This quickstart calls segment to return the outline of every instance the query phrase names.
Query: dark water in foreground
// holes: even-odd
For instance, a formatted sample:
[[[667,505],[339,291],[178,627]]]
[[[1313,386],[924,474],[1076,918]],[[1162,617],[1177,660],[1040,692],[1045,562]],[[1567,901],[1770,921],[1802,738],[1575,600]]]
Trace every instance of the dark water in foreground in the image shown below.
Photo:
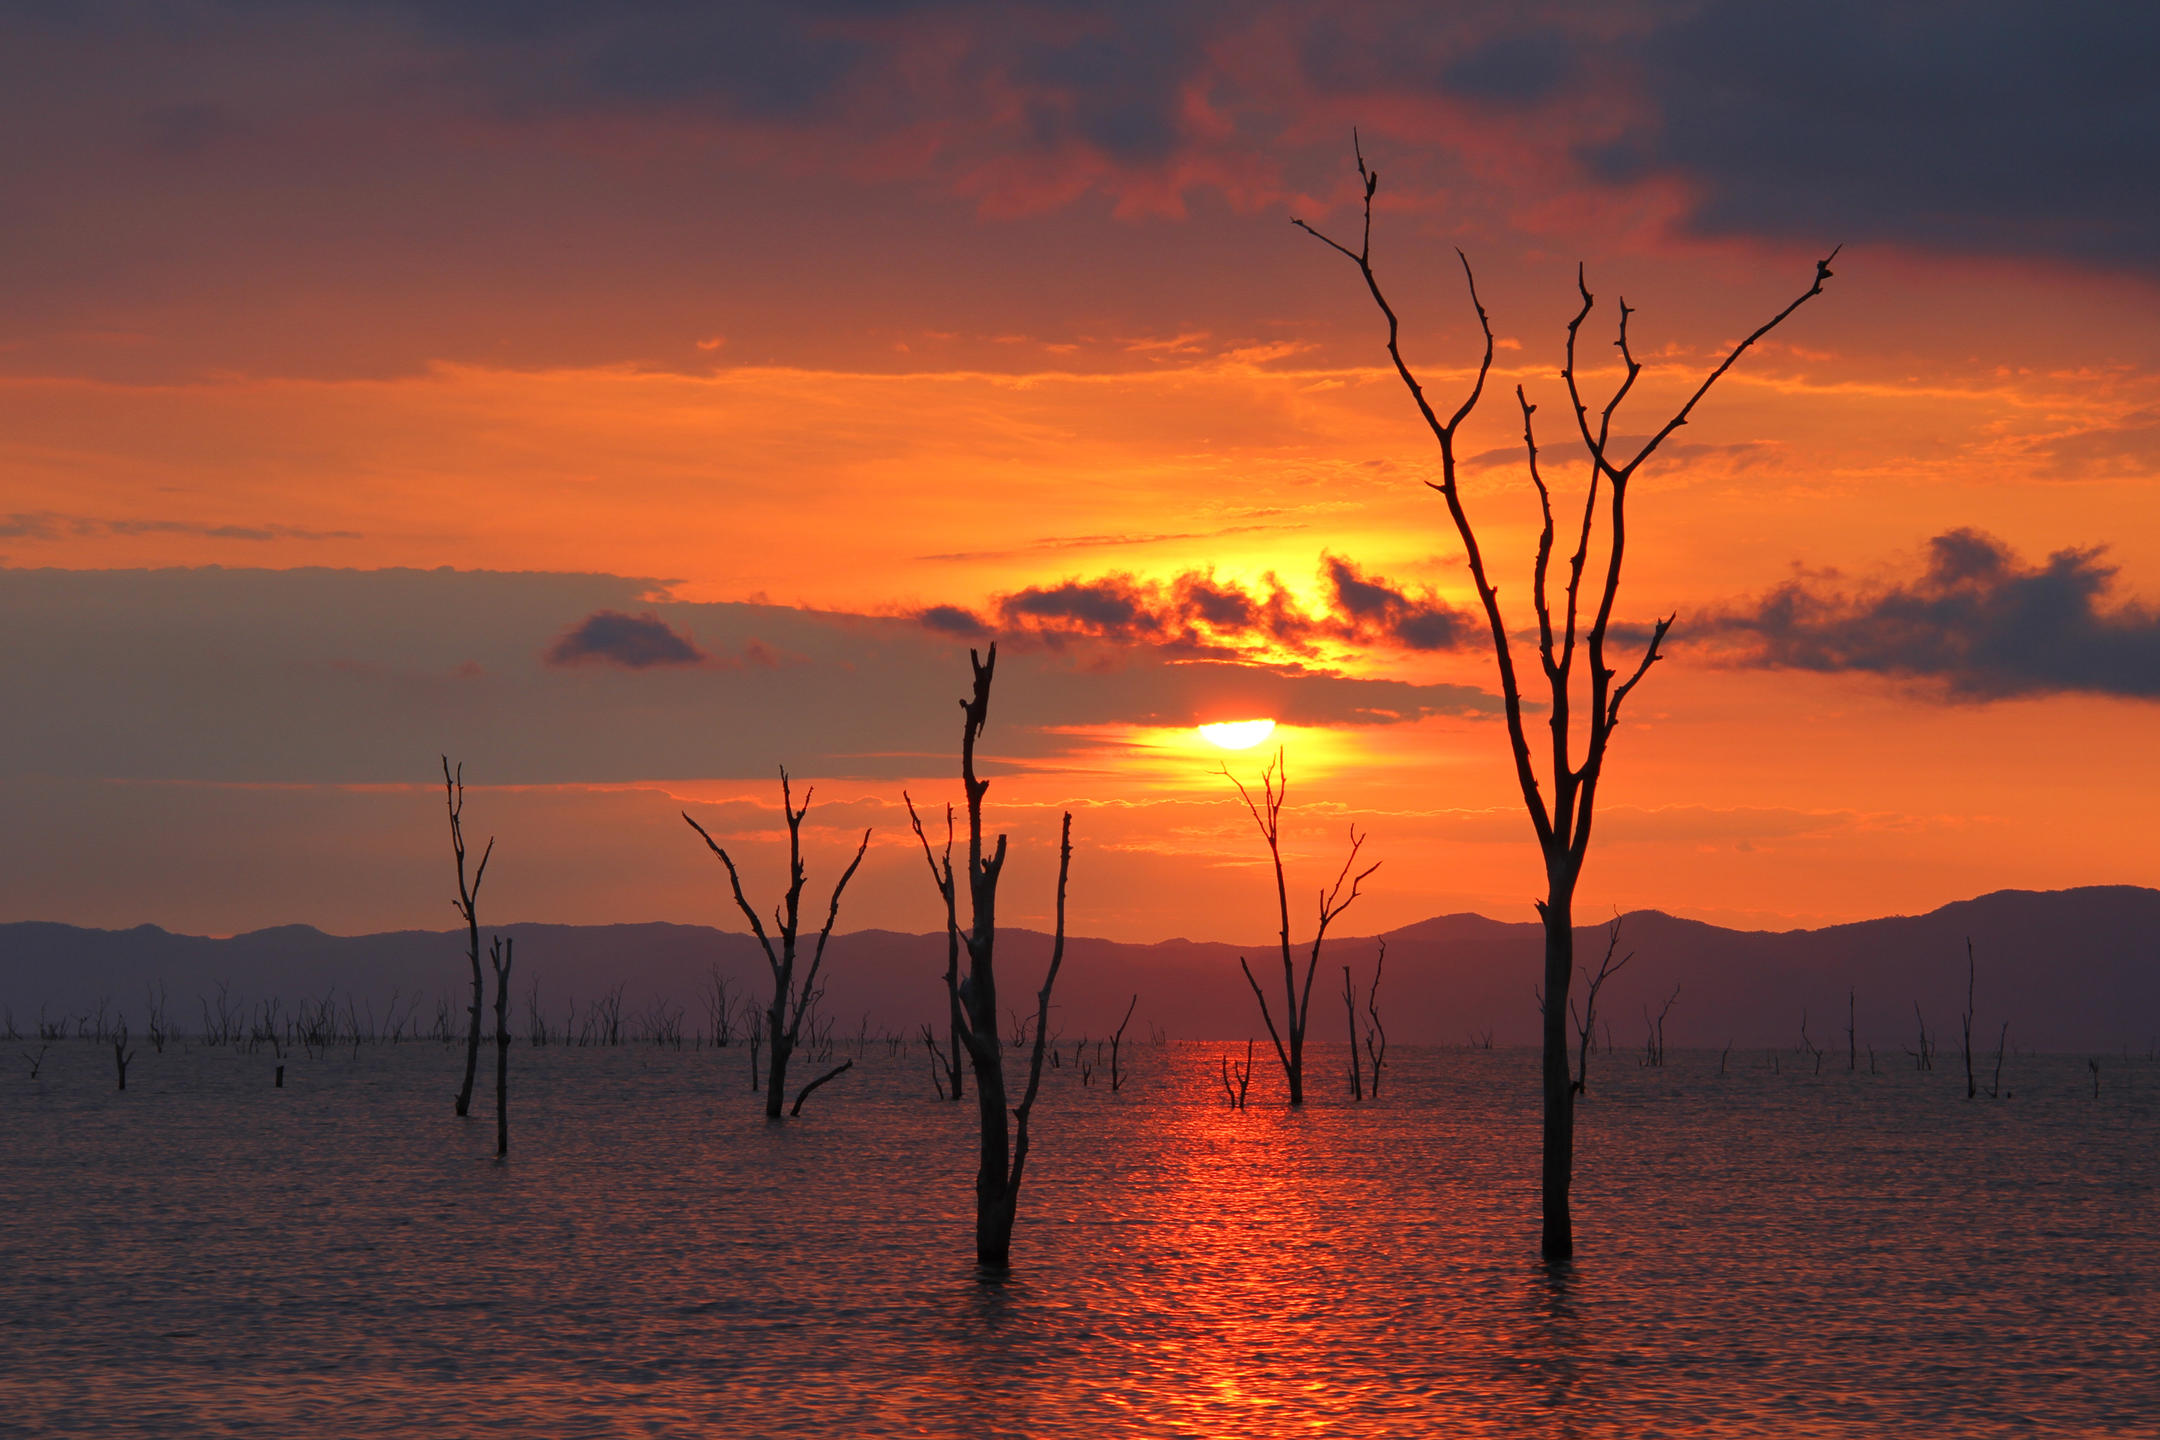
[[[782,1127],[754,1115],[740,1052],[515,1050],[513,1160],[495,1163],[491,1120],[450,1117],[458,1054],[414,1043],[291,1063],[286,1090],[271,1089],[269,1057],[142,1048],[125,1094],[112,1093],[109,1050],[75,1041],[53,1047],[37,1083],[12,1058],[0,1087],[0,1433],[1161,1436],[2160,1435],[2160,1066],[2110,1057],[2095,1101],[2083,1057],[2011,1059],[2008,1101],[1965,1100],[1961,1074],[1769,1068],[1765,1055],[1677,1054],[1663,1071],[1596,1056],[1581,1132],[1578,1262],[1557,1275],[1535,1263],[1533,1057],[1526,1052],[1405,1051],[1379,1103],[1284,1107],[1224,1108],[1207,1047],[1140,1048],[1124,1094],[1051,1072],[1009,1279],[979,1280],[970,1252],[972,1112],[933,1103],[921,1058],[872,1053]]]

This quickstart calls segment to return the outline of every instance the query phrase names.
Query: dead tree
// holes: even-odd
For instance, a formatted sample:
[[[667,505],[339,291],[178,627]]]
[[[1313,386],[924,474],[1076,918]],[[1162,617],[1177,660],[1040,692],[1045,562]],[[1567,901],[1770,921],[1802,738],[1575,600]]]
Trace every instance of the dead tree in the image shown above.
[[[789,834],[789,886],[774,915],[779,944],[777,950],[755,908],[745,898],[736,865],[726,851],[686,812],[682,816],[727,869],[735,902],[748,921],[767,958],[773,983],[773,998],[765,1013],[765,1036],[770,1057],[765,1083],[766,1116],[774,1121],[782,1117],[788,1063],[800,1043],[805,1016],[812,1012],[821,993],[817,981],[844,890],[864,859],[871,831],[866,828],[857,852],[833,890],[825,922],[817,936],[806,973],[797,980],[801,898],[807,875],[801,851],[800,826],[810,807],[813,790],[806,790],[803,806],[793,806],[788,772],[780,767],[784,812]]]
[[[1317,926],[1307,958],[1302,986],[1297,978],[1290,936],[1290,912],[1280,844],[1280,813],[1288,791],[1285,752],[1279,748],[1274,761],[1263,771],[1263,801],[1255,803],[1244,785],[1224,767],[1221,773],[1233,784],[1254,820],[1270,852],[1278,901],[1279,935],[1286,1012],[1283,1025],[1278,1027],[1265,992],[1241,954],[1240,966],[1257,999],[1287,1081],[1291,1106],[1303,1105],[1303,1053],[1309,1019],[1312,987],[1327,926],[1359,897],[1362,881],[1379,868],[1377,863],[1352,877],[1351,872],[1365,839],[1351,826],[1349,852],[1332,888],[1319,892]],[[1342,892],[1346,881],[1350,888],[1347,897]]]
[[[1680,986],[1676,984],[1675,989],[1654,1019],[1650,1016],[1645,1005],[1643,1011],[1646,1027],[1645,1053],[1643,1062],[1644,1068],[1661,1068],[1665,1060],[1666,1045],[1664,1031],[1666,1019],[1680,992]]]
[[[1857,1065],[1856,1020],[1856,990],[1849,986],[1848,999],[1848,1073],[1856,1071]]]
[[[1348,1041],[1350,1087],[1353,1100],[1360,1102],[1364,1099],[1364,1091],[1352,979],[1350,965],[1342,965],[1343,977],[1342,997],[1345,1003]]]
[[[1569,1000],[1569,1013],[1576,1026],[1578,1038],[1578,1054],[1576,1072],[1572,1083],[1574,1094],[1579,1095],[1586,1093],[1587,1073],[1587,1057],[1595,1031],[1597,1002],[1604,984],[1634,958],[1633,952],[1615,962],[1614,958],[1621,929],[1621,919],[1617,914],[1609,928],[1608,943],[1598,971],[1593,976],[1585,969],[1586,989],[1582,1014],[1576,1017],[1573,998]]]
[[[1918,1050],[1906,1050],[1916,1060],[1916,1071],[1932,1071],[1935,1053],[1935,1044],[1925,1025],[1924,1016],[1917,999],[1914,1003],[1916,1018]]]
[[[124,1091],[126,1087],[128,1067],[135,1054],[128,1046],[129,1034],[126,1022],[122,1016],[112,1034],[112,1044],[117,1072],[117,1090]]]
[[[731,982],[720,970],[716,963],[708,966],[704,984],[703,1000],[711,1042],[715,1048],[725,1048],[732,1042],[735,1013],[735,1001],[731,994]]]
[[[1990,1099],[2000,1099],[2003,1094],[2001,1086],[2003,1064],[2007,1041],[2007,1030],[2009,1021],[2004,1020],[1998,1042],[1998,1047],[1990,1090]]]
[[[1824,1051],[1813,1042],[1808,1031],[1808,1021],[1807,1010],[1803,1008],[1800,1025],[1801,1049],[1811,1056],[1814,1062],[1814,1072],[1819,1075]]]
[[[467,850],[462,830],[462,763],[453,769],[445,754],[442,758],[449,825],[458,883],[458,898],[454,903],[467,925],[472,997],[469,1006],[468,1041],[463,1079],[455,1104],[455,1114],[461,1118],[469,1113],[474,1085],[482,1031],[483,981],[476,901],[492,851],[493,837],[489,838],[469,883],[467,877]]]
[[[1625,505],[1631,482],[1659,447],[1689,420],[1701,399],[1750,347],[1824,289],[1836,251],[1816,264],[1813,282],[1802,294],[1735,346],[1671,416],[1638,441],[1615,433],[1614,419],[1643,369],[1632,351],[1628,325],[1634,309],[1620,301],[1616,344],[1625,375],[1594,417],[1582,394],[1576,359],[1578,337],[1596,302],[1578,269],[1579,309],[1568,325],[1563,380],[1589,466],[1579,537],[1568,566],[1559,616],[1547,583],[1555,540],[1551,495],[1539,467],[1532,419],[1535,408],[1517,387],[1528,470],[1544,519],[1535,554],[1531,599],[1537,623],[1539,660],[1550,699],[1549,799],[1534,764],[1509,629],[1459,486],[1457,448],[1462,428],[1482,397],[1496,342],[1466,255],[1458,254],[1485,343],[1469,394],[1444,417],[1401,352],[1399,318],[1383,291],[1372,265],[1372,203],[1379,179],[1358,151],[1355,159],[1363,190],[1363,223],[1359,248],[1346,247],[1299,219],[1293,222],[1355,264],[1386,327],[1389,359],[1438,447],[1442,478],[1426,482],[1445,502],[1491,634],[1516,776],[1544,859],[1547,893],[1537,906],[1545,931],[1543,1046],[1542,1254],[1562,1260],[1574,1252],[1570,1203],[1575,1093],[1568,1061],[1568,990],[1574,971],[1572,904],[1590,841],[1598,785],[1624,702],[1658,659],[1674,615],[1657,620],[1640,658],[1626,671],[1607,660],[1607,645],[1620,588],[1627,535]],[[1602,578],[1593,584],[1587,632],[1581,630],[1584,577],[1603,488],[1607,506],[1607,549]],[[1577,743],[1574,693],[1578,657],[1587,662],[1587,729]]]
[[[1136,992],[1129,1003],[1128,1010],[1110,1039],[1111,1073],[1111,1086],[1113,1094],[1117,1093],[1121,1088],[1124,1077],[1120,1062],[1122,1037],[1137,1006]]]
[[[1976,970],[1972,942],[1968,936],[1967,940],[1968,960],[1968,991],[1967,1002],[1962,1019],[1962,1052],[1967,1082],[1967,1099],[1973,1099],[1977,1093],[1973,1064],[1972,1029],[1975,1016],[1973,1003],[1975,990]]]
[[[491,939],[490,960],[495,979],[496,1119],[498,1158],[506,1158],[508,1147],[507,1092],[507,1070],[511,1039],[508,1021],[508,986],[513,963],[514,939],[497,935]]]
[[[977,1176],[976,1254],[979,1265],[991,1271],[1007,1270],[1018,1197],[1031,1147],[1030,1117],[1038,1095],[1047,1046],[1052,993],[1064,954],[1066,897],[1071,851],[1069,811],[1062,819],[1052,951],[1036,1006],[1025,1087],[1018,1105],[1008,1105],[995,961],[997,888],[1007,856],[1007,836],[999,834],[989,855],[984,853],[982,802],[989,785],[976,772],[975,746],[986,725],[997,654],[994,642],[982,657],[971,649],[972,695],[963,701],[962,775],[969,829],[966,869],[971,913],[970,926],[962,935],[968,959],[968,975],[954,979],[951,989],[958,1003],[962,1043],[974,1071],[980,1123],[980,1159]]]
[[[948,1042],[946,1055],[941,1058],[934,1042],[930,1043],[931,1055],[944,1067],[938,1090],[943,1097],[955,1102],[963,1099],[965,1067],[961,1035],[965,1023],[959,998],[959,960],[961,940],[957,917],[956,885],[952,864],[954,836],[954,812],[949,803],[946,807],[948,834],[942,857],[934,856],[910,796],[902,792],[912,824],[944,904],[948,947],[945,986],[948,1003]]]
[[[1377,994],[1384,969],[1386,942],[1382,939],[1378,944],[1378,952],[1373,979],[1368,987],[1367,1004],[1368,1023],[1365,1031],[1364,1040],[1369,1068],[1371,1098],[1378,1100],[1380,1093],[1383,1074],[1386,1064],[1387,1039],[1377,1004]]]
[[[165,984],[161,981],[148,988],[148,1012],[147,1033],[155,1052],[161,1054],[169,1034],[167,994]],[[12,1020],[8,1027],[12,1031]]]

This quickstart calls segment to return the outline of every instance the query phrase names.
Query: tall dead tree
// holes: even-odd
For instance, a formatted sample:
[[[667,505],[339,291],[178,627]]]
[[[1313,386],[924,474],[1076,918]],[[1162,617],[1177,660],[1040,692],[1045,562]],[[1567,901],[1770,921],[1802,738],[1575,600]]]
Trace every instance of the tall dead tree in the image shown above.
[[[1297,977],[1290,935],[1290,911],[1282,856],[1280,814],[1288,791],[1285,753],[1280,747],[1274,760],[1263,770],[1263,799],[1256,803],[1244,785],[1225,766],[1221,773],[1233,784],[1254,820],[1270,853],[1278,902],[1280,955],[1283,971],[1285,1013],[1283,1026],[1278,1027],[1264,990],[1241,954],[1240,966],[1257,999],[1287,1081],[1290,1105],[1303,1105],[1303,1059],[1314,979],[1327,927],[1359,897],[1361,882],[1380,867],[1377,863],[1352,877],[1351,872],[1365,839],[1351,826],[1349,852],[1332,888],[1319,892],[1317,926],[1308,952],[1302,984]]]
[[[800,1042],[803,1025],[822,992],[817,984],[823,959],[844,890],[863,861],[871,831],[866,828],[856,854],[832,891],[826,919],[816,938],[806,971],[798,978],[801,897],[807,879],[799,832],[815,789],[806,790],[802,807],[793,806],[790,779],[784,765],[780,770],[784,814],[789,834],[789,886],[774,913],[777,947],[756,910],[746,899],[736,863],[701,825],[684,812],[682,817],[726,867],[735,901],[767,958],[773,985],[773,997],[764,1014],[767,1067],[764,1088],[767,1119],[782,1118],[788,1064]]]
[[[946,807],[948,834],[942,856],[934,855],[910,796],[904,790],[903,794],[913,829],[923,849],[933,880],[944,903],[948,949],[945,985],[948,1002],[948,1050],[941,1056],[933,1040],[928,1048],[943,1072],[938,1084],[940,1096],[956,1102],[963,1098],[964,1070],[962,1032],[964,1021],[959,996],[959,957],[961,941],[957,917],[956,885],[952,863],[954,836],[954,812],[949,803]]]
[[[507,1095],[507,1070],[511,1039],[508,1021],[508,986],[513,963],[513,938],[497,936],[492,938],[490,959],[496,983],[495,1003],[496,1091],[496,1107],[498,1158],[506,1157],[508,1148]]]
[[[968,959],[968,973],[951,981],[962,1042],[975,1075],[980,1125],[980,1156],[977,1177],[976,1253],[979,1265],[993,1272],[1007,1270],[1018,1197],[1031,1147],[1030,1117],[1038,1095],[1049,1035],[1051,998],[1064,953],[1066,897],[1071,851],[1069,812],[1062,818],[1052,951],[1036,1006],[1025,1087],[1018,1105],[1008,1105],[995,960],[997,888],[1007,856],[1008,836],[999,834],[989,855],[984,853],[982,802],[990,783],[977,775],[974,748],[986,725],[997,654],[994,642],[983,656],[971,649],[972,696],[960,702],[963,710],[962,774],[969,830],[966,869],[972,921],[962,936]]]
[[[468,1007],[469,1021],[466,1061],[462,1083],[455,1104],[455,1115],[462,1117],[469,1114],[481,1040],[484,992],[476,901],[492,851],[493,837],[488,840],[469,884],[467,878],[467,851],[462,829],[463,788],[461,763],[453,769],[446,756],[442,756],[446,802],[459,891],[455,906],[467,924],[472,996]]]
[[[1443,417],[1401,351],[1399,320],[1371,264],[1372,203],[1379,177],[1355,152],[1363,194],[1363,225],[1358,249],[1349,248],[1299,219],[1292,222],[1355,264],[1386,327],[1389,359],[1438,447],[1441,479],[1425,483],[1441,497],[1466,554],[1470,576],[1491,633],[1514,768],[1545,863],[1546,895],[1536,904],[1545,931],[1542,1091],[1542,1253],[1548,1260],[1568,1259],[1574,1248],[1570,1199],[1575,1091],[1569,1071],[1568,990],[1575,969],[1572,906],[1587,852],[1603,764],[1625,700],[1656,661],[1675,616],[1657,619],[1641,656],[1625,674],[1606,658],[1627,540],[1625,503],[1631,481],[1660,446],[1689,420],[1698,403],[1747,350],[1824,288],[1836,251],[1818,263],[1809,289],[1737,344],[1668,419],[1640,439],[1615,435],[1614,418],[1642,372],[1628,336],[1632,308],[1620,301],[1616,341],[1624,375],[1595,417],[1582,394],[1575,353],[1580,333],[1596,302],[1578,270],[1579,309],[1568,325],[1563,380],[1589,467],[1578,540],[1567,569],[1559,615],[1548,584],[1555,539],[1552,498],[1539,466],[1532,405],[1517,386],[1528,472],[1540,501],[1543,523],[1535,554],[1531,599],[1537,622],[1538,656],[1549,696],[1549,798],[1533,761],[1509,628],[1459,487],[1457,447],[1462,428],[1481,398],[1494,358],[1495,338],[1466,256],[1458,254],[1485,343],[1475,378],[1460,405]],[[1603,578],[1593,581],[1587,632],[1582,629],[1583,584],[1602,498],[1608,527]],[[1574,710],[1578,657],[1586,661],[1587,728],[1578,736]]]

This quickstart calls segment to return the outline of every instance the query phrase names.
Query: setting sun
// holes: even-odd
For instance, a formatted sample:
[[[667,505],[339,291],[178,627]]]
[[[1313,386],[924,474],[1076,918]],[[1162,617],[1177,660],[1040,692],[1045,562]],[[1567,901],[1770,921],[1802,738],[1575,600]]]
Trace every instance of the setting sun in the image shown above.
[[[1203,724],[1197,727],[1198,733],[1213,745],[1226,750],[1245,750],[1257,745],[1268,738],[1275,731],[1275,721],[1271,719],[1249,720]]]

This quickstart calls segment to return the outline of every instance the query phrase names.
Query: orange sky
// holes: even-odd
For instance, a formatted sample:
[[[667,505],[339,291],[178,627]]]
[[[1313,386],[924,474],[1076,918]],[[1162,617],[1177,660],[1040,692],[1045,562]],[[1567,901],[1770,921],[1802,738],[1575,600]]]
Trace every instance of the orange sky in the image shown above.
[[[1192,28],[947,9],[913,29],[757,10],[795,59],[749,78],[718,61],[689,88],[592,59],[685,44],[663,18],[438,26],[423,10],[329,11],[283,27],[233,17],[105,52],[61,21],[17,22],[12,108],[51,142],[0,158],[26,206],[16,292],[0,310],[0,577],[11,616],[0,916],[229,932],[293,920],[352,930],[447,921],[434,756],[455,748],[476,782],[471,823],[503,835],[492,902],[503,919],[730,921],[723,886],[674,811],[699,806],[772,883],[777,764],[819,783],[818,856],[828,871],[862,824],[878,837],[844,923],[922,930],[939,922],[899,800],[951,797],[966,639],[915,617],[952,606],[1007,632],[989,747],[1014,765],[991,794],[1017,845],[1008,918],[1043,919],[1057,809],[1075,809],[1074,928],[1121,938],[1257,938],[1272,926],[1259,844],[1216,765],[1255,775],[1264,750],[1226,757],[1189,729],[1276,695],[1308,718],[1279,732],[1292,766],[1293,891],[1331,876],[1350,822],[1382,861],[1352,932],[1462,909],[1526,919],[1538,867],[1497,724],[1469,691],[1494,684],[1482,645],[1421,649],[1366,629],[1205,657],[1173,639],[999,607],[1070,580],[1136,594],[1199,572],[1343,621],[1330,556],[1437,614],[1475,603],[1430,477],[1435,456],[1385,358],[1354,269],[1288,225],[1293,212],[1347,234],[1350,121],[1384,175],[1376,252],[1434,392],[1456,393],[1475,338],[1450,247],[1470,252],[1501,340],[1493,386],[1465,438],[1464,487],[1519,625],[1535,518],[1509,388],[1530,391],[1562,492],[1575,493],[1556,372],[1578,254],[1603,302],[1584,344],[1593,390],[1611,384],[1610,301],[1625,292],[1647,372],[1622,433],[1646,431],[1731,341],[1803,289],[1825,242],[1849,241],[1829,290],[1742,364],[1637,486],[1624,619],[1679,613],[1671,654],[1638,692],[1616,746],[1580,913],[1639,906],[1768,927],[1918,910],[1991,888],[2156,880],[2139,816],[2154,790],[2160,577],[2160,335],[2151,218],[2098,189],[2039,194],[2043,156],[2006,154],[1995,191],[1852,166],[1829,179],[1789,157],[1813,126],[1762,77],[1759,148],[1734,157],[1674,138],[1702,102],[1677,85],[1703,45],[1741,68],[1775,65],[1731,34],[1644,10],[1556,12],[1520,64],[1505,12],[1443,22],[1377,7],[1331,37],[1282,12],[1194,12]],[[650,614],[700,659],[550,663],[550,646],[600,611]],[[1772,639],[1762,598],[1793,581],[1851,624]],[[1890,148],[1928,165],[1938,120],[1852,100]],[[1990,575],[1927,579],[1938,535],[1994,536]],[[1373,58],[1408,35],[1439,57],[1429,89]],[[551,56],[545,94],[512,83],[527,54]],[[279,577],[141,574],[206,565]]]

